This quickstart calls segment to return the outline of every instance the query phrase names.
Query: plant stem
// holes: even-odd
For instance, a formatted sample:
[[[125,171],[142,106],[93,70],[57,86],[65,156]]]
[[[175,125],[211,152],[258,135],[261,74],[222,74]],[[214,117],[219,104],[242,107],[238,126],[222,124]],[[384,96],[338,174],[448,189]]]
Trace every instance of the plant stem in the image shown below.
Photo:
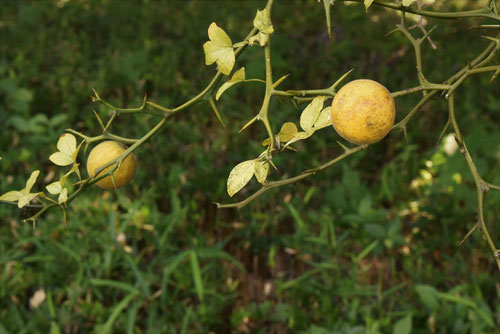
[[[487,7],[479,9],[467,11],[451,12],[438,12],[421,10],[403,6],[399,4],[392,2],[381,0],[374,0],[372,5],[376,5],[404,12],[416,14],[428,17],[448,19],[470,18],[473,17],[484,17],[493,19],[500,20],[499,16],[495,15],[490,8]],[[353,2],[364,3],[364,0],[336,0],[342,2]]]
[[[484,217],[484,210],[483,206],[484,198],[484,193],[489,190],[487,182],[484,181],[480,175],[474,162],[468,150],[458,125],[455,114],[454,101],[454,94],[451,94],[448,101],[449,115],[449,119],[454,131],[458,143],[461,148],[461,152],[463,153],[472,176],[476,187],[478,211],[478,220],[480,229],[487,242],[494,257],[498,268],[500,271],[500,259],[498,256],[498,250],[494,244],[485,222]]]
[[[365,148],[369,145],[361,145],[347,150],[342,154],[336,158],[316,168],[307,170],[298,175],[294,177],[289,178],[277,181],[273,181],[265,183],[259,190],[250,196],[243,200],[235,203],[225,204],[216,203],[217,208],[236,208],[240,209],[246,206],[252,201],[270,189],[294,183],[299,181],[307,177],[325,169],[333,165],[351,155]]]

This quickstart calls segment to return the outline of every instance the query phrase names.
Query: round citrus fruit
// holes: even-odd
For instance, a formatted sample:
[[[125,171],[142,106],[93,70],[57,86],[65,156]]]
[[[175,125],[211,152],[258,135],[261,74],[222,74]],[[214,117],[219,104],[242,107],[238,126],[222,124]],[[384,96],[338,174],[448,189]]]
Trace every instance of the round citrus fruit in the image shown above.
[[[90,177],[94,177],[96,170],[110,161],[116,158],[126,150],[126,146],[114,141],[106,141],[100,143],[92,149],[87,160],[87,171]],[[137,166],[136,158],[134,153],[130,153],[123,161],[120,166],[113,173],[114,183],[110,175],[98,181],[96,184],[101,187],[107,189],[114,189],[119,188],[129,183],[134,176]],[[109,170],[114,166],[112,165],[103,170],[100,174],[101,175]]]
[[[331,118],[333,126],[337,133],[342,137],[352,143],[361,145],[374,143],[379,141],[386,136],[394,124],[395,112],[395,106],[393,98],[388,90],[382,85],[375,81],[366,79],[353,80],[341,88],[335,96],[332,103]]]

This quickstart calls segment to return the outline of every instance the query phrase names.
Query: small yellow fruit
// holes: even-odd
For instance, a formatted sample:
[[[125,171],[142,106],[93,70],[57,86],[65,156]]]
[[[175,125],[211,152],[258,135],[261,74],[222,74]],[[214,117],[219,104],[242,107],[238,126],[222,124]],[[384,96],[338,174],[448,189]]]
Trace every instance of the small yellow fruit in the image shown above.
[[[361,145],[374,143],[379,141],[386,136],[394,124],[395,112],[395,107],[394,100],[389,91],[382,85],[375,81],[366,79],[353,80],[341,88],[333,99],[331,115],[332,123],[334,128],[340,136],[352,143]]]
[[[93,177],[97,169],[122,154],[126,149],[126,147],[119,143],[114,141],[106,141],[99,144],[92,149],[87,160],[87,171],[89,176]],[[134,177],[137,166],[137,161],[134,153],[131,153],[124,159],[119,168],[113,172],[114,184],[111,176],[108,176],[95,183],[99,186],[106,189],[114,189],[119,188],[129,183],[132,179]],[[109,170],[114,166],[112,165],[103,170],[100,174],[101,175]]]

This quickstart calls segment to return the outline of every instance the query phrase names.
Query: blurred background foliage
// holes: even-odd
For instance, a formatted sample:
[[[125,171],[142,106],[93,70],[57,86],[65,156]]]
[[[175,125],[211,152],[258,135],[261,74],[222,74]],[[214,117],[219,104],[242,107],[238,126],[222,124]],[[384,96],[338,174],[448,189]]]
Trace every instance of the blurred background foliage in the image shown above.
[[[238,131],[259,109],[264,89],[259,83],[239,84],[223,95],[219,107],[229,129],[222,129],[207,104],[200,104],[181,114],[159,134],[137,151],[140,167],[133,184],[115,192],[93,189],[70,204],[68,226],[62,224],[62,213],[53,209],[40,220],[36,229],[20,220],[31,213],[0,205],[0,333],[403,333],[492,333],[500,324],[499,274],[479,232],[474,233],[461,247],[456,246],[475,222],[477,209],[473,182],[463,158],[449,138],[436,148],[438,136],[447,119],[446,102],[439,98],[425,105],[409,125],[407,143],[401,133],[392,133],[380,143],[299,184],[272,190],[242,210],[216,211],[212,201],[229,202],[224,183],[233,165],[259,155],[266,134],[260,123],[238,135]],[[123,107],[139,106],[144,95],[167,107],[177,106],[204,88],[216,71],[204,65],[202,45],[207,39],[207,27],[214,21],[229,33],[234,43],[249,32],[256,9],[264,7],[265,1],[228,1],[6,0],[0,12],[0,157],[0,193],[22,188],[32,169],[43,171],[34,189],[40,190],[65,172],[48,162],[60,134],[68,127],[96,136],[100,129],[91,109],[106,117],[109,111],[90,103],[91,88],[95,88],[103,98]],[[350,78],[374,78],[393,91],[418,85],[413,52],[402,34],[385,35],[399,20],[398,14],[372,6],[367,14],[363,6],[338,3],[333,7],[333,40],[328,40],[322,2],[276,1],[273,12],[272,58],[275,78],[290,74],[282,89],[325,88],[352,67]],[[482,177],[491,182],[500,183],[500,88],[485,75],[469,78],[456,93],[458,120]],[[481,51],[489,42],[480,37],[488,32],[465,29],[484,20],[472,19],[453,21],[427,19],[429,26],[438,25],[432,36],[438,50],[426,44],[423,51],[424,74],[433,82],[442,82]],[[287,152],[274,158],[279,170],[271,176],[276,179],[291,176],[335,157],[341,150],[335,142],[339,139],[332,129],[325,129],[298,146],[298,152]],[[122,116],[113,125],[112,132],[128,137],[141,137],[156,121],[153,116]],[[237,66],[245,66],[248,78],[263,77],[263,50],[252,46],[238,59]],[[500,191],[486,195],[486,220],[495,241],[499,242]],[[285,120],[298,123],[299,113],[288,100],[272,103],[272,122],[276,131]],[[443,1],[434,9],[451,10],[478,7],[486,1]],[[401,119],[419,99],[416,95],[397,99],[397,119]],[[242,199],[259,187],[254,181],[235,197]]]

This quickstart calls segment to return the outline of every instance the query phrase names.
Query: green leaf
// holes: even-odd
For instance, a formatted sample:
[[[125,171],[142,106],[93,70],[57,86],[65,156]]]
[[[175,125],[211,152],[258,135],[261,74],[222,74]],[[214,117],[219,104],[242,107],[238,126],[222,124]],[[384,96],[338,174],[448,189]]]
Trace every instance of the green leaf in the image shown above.
[[[98,332],[103,334],[107,334],[112,332],[112,328],[114,323],[128,305],[139,293],[137,292],[131,292],[130,294],[125,297],[122,301],[115,306],[110,316],[106,322],[98,331]]]
[[[303,130],[307,132],[312,128],[313,124],[315,124],[323,107],[325,96],[319,96],[314,98],[312,102],[305,108],[300,117],[300,125]]]
[[[313,127],[316,129],[320,129],[328,126],[332,126],[331,115],[331,106],[328,106],[321,111],[320,114]]]
[[[230,173],[227,182],[227,190],[228,194],[232,197],[236,193],[242,189],[250,180],[253,176],[255,172],[254,163],[255,165],[255,160],[249,160],[242,162],[235,166]]]
[[[204,298],[204,290],[202,280],[201,271],[198,259],[196,252],[193,249],[190,253],[190,259],[193,278],[194,283],[197,294],[200,301],[203,302]]]
[[[281,128],[280,132],[278,134],[280,142],[287,142],[294,138],[295,136],[298,132],[298,130],[296,126],[293,122],[285,122]]]
[[[245,69],[243,66],[242,68],[235,72],[231,78],[231,79],[224,83],[218,90],[216,94],[216,100],[218,100],[223,93],[232,86],[237,83],[241,82],[245,80]]]
[[[203,46],[205,57],[206,65],[210,65],[216,62],[219,71],[225,75],[229,75],[235,63],[235,55],[231,40],[224,30],[218,27],[214,21],[208,29],[208,33],[210,41],[207,41]]]
[[[370,6],[373,2],[375,0],[364,0],[364,4],[366,11],[367,11]]]
[[[439,297],[439,293],[434,287],[427,285],[416,285],[415,289],[419,296],[423,304],[427,307],[432,310],[435,310],[439,308],[438,297]]]
[[[403,7],[404,6],[409,6],[414,2],[418,0],[416,0],[402,0]]]
[[[258,182],[262,184],[266,181],[269,172],[270,166],[268,161],[258,161],[254,164],[255,170],[255,176]]]
[[[411,334],[412,326],[412,317],[413,316],[409,315],[401,319],[394,325],[393,330],[393,334]]]
[[[58,152],[52,154],[49,158],[53,163],[59,166],[66,166],[71,164],[75,162],[74,154],[77,150],[76,143],[76,139],[73,135],[68,133],[65,133],[60,136],[57,145]]]

